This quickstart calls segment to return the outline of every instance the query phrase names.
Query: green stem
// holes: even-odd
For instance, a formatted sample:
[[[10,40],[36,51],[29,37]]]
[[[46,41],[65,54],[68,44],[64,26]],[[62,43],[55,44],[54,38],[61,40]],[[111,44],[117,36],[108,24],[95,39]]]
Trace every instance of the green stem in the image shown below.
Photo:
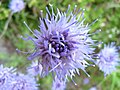
[[[114,90],[115,81],[116,75],[116,73],[113,73],[112,77],[112,81],[111,90]]]
[[[109,75],[103,79],[97,86],[98,87],[100,87],[106,80],[107,79],[108,79],[110,75]]]
[[[4,29],[1,35],[0,34],[0,39],[3,37],[7,30],[9,24],[12,17],[13,13],[11,12],[8,18],[8,19],[5,24]]]

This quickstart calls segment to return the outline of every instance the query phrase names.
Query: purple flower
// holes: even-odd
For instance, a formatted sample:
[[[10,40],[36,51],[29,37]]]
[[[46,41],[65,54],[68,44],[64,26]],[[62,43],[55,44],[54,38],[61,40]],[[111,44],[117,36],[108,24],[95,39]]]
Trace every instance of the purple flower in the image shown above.
[[[101,50],[99,54],[100,54],[99,60],[97,60],[97,64],[100,70],[103,71],[105,76],[112,73],[112,72],[116,70],[116,67],[118,64],[119,55],[115,46],[114,47],[114,43],[113,43],[109,45],[105,45],[104,49]]]
[[[20,12],[23,8],[24,10],[25,4],[23,0],[22,0],[11,0],[10,5],[9,3],[9,7],[13,13]]]
[[[0,90],[8,90],[8,87],[10,87],[10,84],[13,78],[12,79],[13,75],[12,73],[14,72],[14,70],[11,66],[11,68],[3,67],[3,65],[0,65]]]
[[[55,79],[53,82],[52,86],[52,90],[65,90],[66,86],[66,81],[60,81],[56,76]]]
[[[94,86],[95,87],[92,87],[88,90],[96,90],[98,89]]]
[[[33,77],[31,77],[28,75],[19,74],[15,73],[15,69],[11,68],[13,67],[9,68],[5,67],[4,69],[3,65],[0,65],[0,90],[37,90],[37,86],[38,86],[36,83],[36,82]]]
[[[32,63],[28,69],[26,70],[28,70],[28,74],[34,76],[41,75],[43,67],[42,66],[42,65],[37,62],[32,62]]]
[[[9,90],[39,90],[37,88],[38,84],[37,86],[36,82],[33,77],[32,77],[28,75],[21,74],[18,74],[14,75],[14,78],[12,82],[11,81],[11,86]]]
[[[89,83],[90,82],[89,78],[85,78],[83,81],[83,85],[84,83],[85,85]]]
[[[57,14],[54,13],[53,8],[51,5],[52,13],[51,14],[47,7],[46,6],[47,13],[45,18],[43,17],[40,18],[40,27],[39,25],[40,30],[36,30],[32,31],[27,25],[25,22],[25,24],[32,33],[33,33],[34,37],[28,36],[27,34],[27,38],[22,38],[25,40],[30,40],[34,43],[35,49],[34,47],[34,52],[29,52],[27,53],[31,53],[28,57],[29,60],[34,60],[32,59],[38,58],[38,65],[36,66],[42,65],[42,70],[41,75],[41,76],[45,76],[52,72],[52,76],[57,75],[57,77],[61,80],[65,79],[68,76],[72,78],[74,75],[75,77],[75,73],[79,74],[79,69],[81,69],[87,74],[84,68],[91,64],[87,63],[86,59],[91,61],[92,60],[91,55],[93,54],[94,48],[90,47],[94,45],[94,41],[89,37],[91,35],[87,33],[90,31],[90,25],[84,25],[84,21],[85,19],[83,17],[84,13],[82,10],[78,10],[78,12],[75,6],[74,11],[69,13],[69,6],[68,9],[66,12],[61,12],[58,8],[57,10]],[[80,11],[82,14],[79,15]],[[40,70],[41,70],[41,69],[37,69]]]

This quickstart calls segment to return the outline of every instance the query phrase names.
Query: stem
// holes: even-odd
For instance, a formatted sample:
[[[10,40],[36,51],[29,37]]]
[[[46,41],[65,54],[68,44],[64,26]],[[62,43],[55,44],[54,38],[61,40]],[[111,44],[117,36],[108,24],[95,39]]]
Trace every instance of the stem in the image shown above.
[[[112,77],[112,81],[111,90],[114,90],[115,83],[116,77],[116,73],[113,73]]]
[[[0,34],[0,39],[3,37],[6,32],[11,19],[13,14],[13,12],[11,12],[8,18],[8,19],[5,24],[4,29],[1,35]]]
[[[106,80],[107,79],[108,79],[110,75],[109,75],[103,79],[97,86],[98,87],[100,87]]]

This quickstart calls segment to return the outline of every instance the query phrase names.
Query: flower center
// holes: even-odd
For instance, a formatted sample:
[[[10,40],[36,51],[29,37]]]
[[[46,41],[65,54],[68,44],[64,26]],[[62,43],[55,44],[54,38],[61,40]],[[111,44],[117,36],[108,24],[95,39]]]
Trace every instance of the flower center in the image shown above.
[[[71,50],[72,49],[70,48],[74,46],[67,40],[66,41],[66,36],[62,33],[54,32],[53,31],[50,39],[49,40],[49,44],[50,42],[52,49],[53,47],[52,53],[56,53],[57,52],[60,56],[64,56],[68,55]]]

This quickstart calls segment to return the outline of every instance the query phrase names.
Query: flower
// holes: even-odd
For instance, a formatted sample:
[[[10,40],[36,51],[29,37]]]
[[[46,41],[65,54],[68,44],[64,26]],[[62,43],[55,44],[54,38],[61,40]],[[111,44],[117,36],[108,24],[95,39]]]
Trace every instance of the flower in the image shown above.
[[[85,85],[89,83],[90,82],[89,78],[85,78],[83,81],[84,86]]]
[[[19,12],[24,9],[25,5],[24,1],[22,0],[11,0],[10,5],[9,3],[9,7],[13,13]]]
[[[10,87],[10,84],[13,78],[11,77],[13,77],[12,72],[14,72],[15,68],[14,70],[13,67],[9,68],[5,67],[2,66],[4,65],[0,65],[0,90],[8,90],[8,87]]]
[[[32,77],[28,75],[24,75],[24,74],[19,73],[15,75],[14,78],[14,79],[11,83],[11,88],[8,90],[39,90],[37,88],[38,84],[37,86],[35,79]]]
[[[19,74],[15,72],[16,69],[11,68],[13,67],[9,68],[5,67],[4,69],[3,65],[0,65],[0,90],[37,90],[37,86],[38,86],[36,83],[36,82],[33,77],[32,77],[28,75],[20,74],[19,72]]]
[[[97,64],[100,70],[103,71],[105,76],[112,73],[112,72],[116,70],[116,66],[118,65],[118,61],[119,55],[115,46],[114,47],[114,43],[111,44],[103,46],[105,47],[100,51],[99,55],[99,59],[98,59],[96,64]]]
[[[72,79],[73,76],[75,76],[75,73],[79,74],[79,69],[81,69],[89,76],[86,72],[85,69],[88,65],[91,65],[85,60],[90,60],[90,61],[94,60],[92,58],[94,52],[94,48],[91,47],[94,45],[94,39],[93,41],[90,37],[90,34],[88,34],[90,30],[90,25],[84,25],[84,21],[85,19],[83,17],[84,13],[83,10],[78,10],[77,12],[76,6],[74,10],[74,11],[69,13],[69,6],[68,9],[66,12],[61,12],[58,8],[57,10],[57,14],[54,13],[53,8],[51,5],[51,9],[52,13],[51,14],[47,7],[46,6],[47,13],[45,18],[43,17],[40,18],[40,27],[39,25],[40,30],[36,30],[32,31],[26,23],[24,22],[28,29],[32,32],[35,37],[34,37],[27,35],[27,38],[21,37],[25,40],[31,40],[34,44],[35,47],[33,52],[27,52],[31,54],[28,56],[28,60],[33,60],[36,58],[38,58],[38,65],[42,66],[41,76],[44,76],[48,75],[51,71],[53,76],[57,75],[57,79],[58,77],[61,81],[62,80],[66,79],[68,76]],[[79,15],[80,11],[82,13]],[[40,70],[41,70],[41,69],[37,69]],[[81,18],[81,22],[80,20]]]
[[[32,76],[34,76],[41,75],[42,69],[43,68],[42,65],[37,62],[32,62],[32,63],[28,69],[26,70],[28,70],[28,74]]]
[[[55,79],[53,82],[52,86],[52,90],[65,90],[66,86],[66,81],[60,81],[56,76]]]
[[[98,89],[94,86],[89,89],[90,90],[96,90]]]

